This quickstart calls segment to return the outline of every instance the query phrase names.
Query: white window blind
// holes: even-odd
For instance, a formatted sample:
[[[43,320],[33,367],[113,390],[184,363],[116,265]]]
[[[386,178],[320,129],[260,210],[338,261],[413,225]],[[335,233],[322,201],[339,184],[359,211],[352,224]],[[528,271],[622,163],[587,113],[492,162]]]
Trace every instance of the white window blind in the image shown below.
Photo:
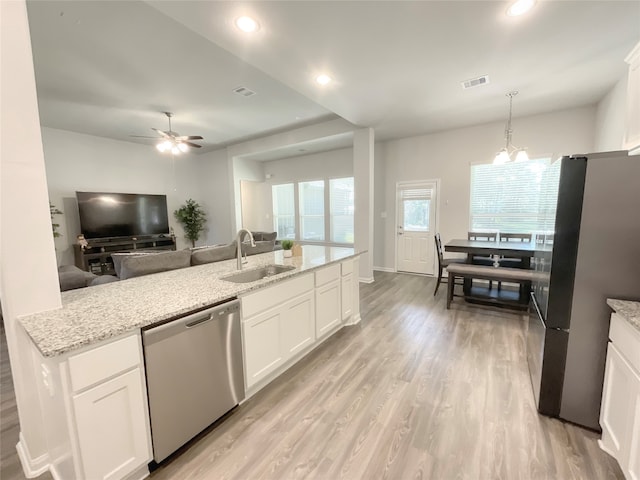
[[[408,187],[400,190],[400,194],[402,205],[402,223],[404,231],[425,232],[429,231],[430,219],[431,200],[433,193],[432,189],[428,188],[412,188]]]
[[[294,184],[290,184],[272,185],[273,211],[274,229],[277,233],[277,238],[282,239],[295,239],[295,207]]]
[[[325,235],[324,180],[319,181],[301,182],[298,184],[299,192],[299,197],[300,239],[311,241],[325,241]]]
[[[471,185],[470,230],[478,231],[525,232],[538,233],[553,232],[554,226],[560,168],[560,162],[551,163],[549,158],[530,160],[526,162],[517,162],[500,165],[488,164],[471,165]]]
[[[354,181],[353,177],[346,178],[331,179],[329,183],[330,203],[330,237],[332,242],[339,243],[354,243]]]

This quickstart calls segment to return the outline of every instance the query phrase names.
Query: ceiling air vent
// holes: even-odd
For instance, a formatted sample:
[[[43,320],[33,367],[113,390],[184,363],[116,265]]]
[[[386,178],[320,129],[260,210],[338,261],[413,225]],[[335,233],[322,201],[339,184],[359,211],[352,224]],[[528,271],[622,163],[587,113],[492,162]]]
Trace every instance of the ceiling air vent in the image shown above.
[[[249,97],[254,95],[257,93],[247,88],[241,86],[234,89],[233,92],[237,94],[245,97]]]
[[[488,75],[484,75],[479,77],[471,79],[466,80],[462,82],[461,81],[462,87],[463,89],[467,89],[487,84],[489,83],[489,79]]]

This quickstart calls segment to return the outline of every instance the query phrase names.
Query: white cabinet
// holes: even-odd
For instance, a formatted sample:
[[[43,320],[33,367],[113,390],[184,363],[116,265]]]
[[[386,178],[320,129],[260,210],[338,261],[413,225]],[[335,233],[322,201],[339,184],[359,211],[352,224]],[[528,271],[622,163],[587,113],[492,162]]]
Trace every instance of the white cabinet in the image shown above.
[[[137,368],[101,384],[73,397],[73,405],[85,479],[120,479],[135,471],[150,460],[150,456],[145,419],[147,414],[146,405],[140,400],[144,398],[141,380],[141,370]]]
[[[280,337],[282,309],[276,308],[248,319],[243,323],[245,366],[245,378],[246,386],[250,387],[280,366],[284,361]]]
[[[342,323],[341,286],[341,264],[335,264],[319,270],[315,274],[316,296],[316,336],[320,338],[328,334],[339,327]]]
[[[242,323],[243,337],[243,349],[245,369],[245,381],[247,390],[276,371],[289,360],[315,342],[315,315],[314,278],[313,274],[307,274],[272,286],[246,296],[241,299],[244,319]]]
[[[315,342],[315,335],[314,292],[311,291],[289,302],[281,318],[282,348],[287,358],[291,358]]]
[[[611,320],[610,335],[611,341],[608,346],[600,421],[603,432],[600,444],[602,448],[616,458],[627,479],[640,480],[640,334],[623,319],[614,313]]]
[[[625,143],[624,148],[635,154],[640,154],[640,44],[639,42],[625,60],[629,65],[627,92],[627,113]]]
[[[342,320],[344,321],[348,319],[353,313],[353,301],[354,295],[353,274],[349,274],[342,277],[341,282],[341,291],[342,313]]]
[[[342,321],[341,294],[341,285],[339,280],[335,280],[327,284],[316,288],[316,334],[318,338],[322,337],[341,325]]]

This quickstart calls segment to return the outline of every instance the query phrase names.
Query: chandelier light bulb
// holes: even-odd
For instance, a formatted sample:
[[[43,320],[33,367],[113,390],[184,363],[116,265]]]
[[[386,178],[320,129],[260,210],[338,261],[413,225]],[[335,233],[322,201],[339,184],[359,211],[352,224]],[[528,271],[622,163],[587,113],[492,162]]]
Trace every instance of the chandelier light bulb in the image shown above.
[[[501,149],[496,155],[494,159],[493,164],[500,165],[508,163],[510,159],[509,155],[506,149]]]
[[[517,153],[516,155],[515,162],[525,162],[529,160],[528,154],[527,153],[525,149],[520,149]]]

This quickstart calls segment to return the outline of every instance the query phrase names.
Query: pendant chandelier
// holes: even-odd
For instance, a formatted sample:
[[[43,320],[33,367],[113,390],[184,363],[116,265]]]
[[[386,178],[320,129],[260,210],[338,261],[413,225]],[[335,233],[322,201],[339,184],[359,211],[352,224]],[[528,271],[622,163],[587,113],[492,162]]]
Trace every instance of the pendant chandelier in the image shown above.
[[[513,97],[517,95],[518,91],[513,91],[505,95],[509,97],[509,115],[505,130],[505,139],[506,143],[505,147],[498,152],[493,160],[493,164],[505,164],[513,161],[517,162],[526,161],[529,159],[525,149],[516,147],[512,143],[512,109]]]

